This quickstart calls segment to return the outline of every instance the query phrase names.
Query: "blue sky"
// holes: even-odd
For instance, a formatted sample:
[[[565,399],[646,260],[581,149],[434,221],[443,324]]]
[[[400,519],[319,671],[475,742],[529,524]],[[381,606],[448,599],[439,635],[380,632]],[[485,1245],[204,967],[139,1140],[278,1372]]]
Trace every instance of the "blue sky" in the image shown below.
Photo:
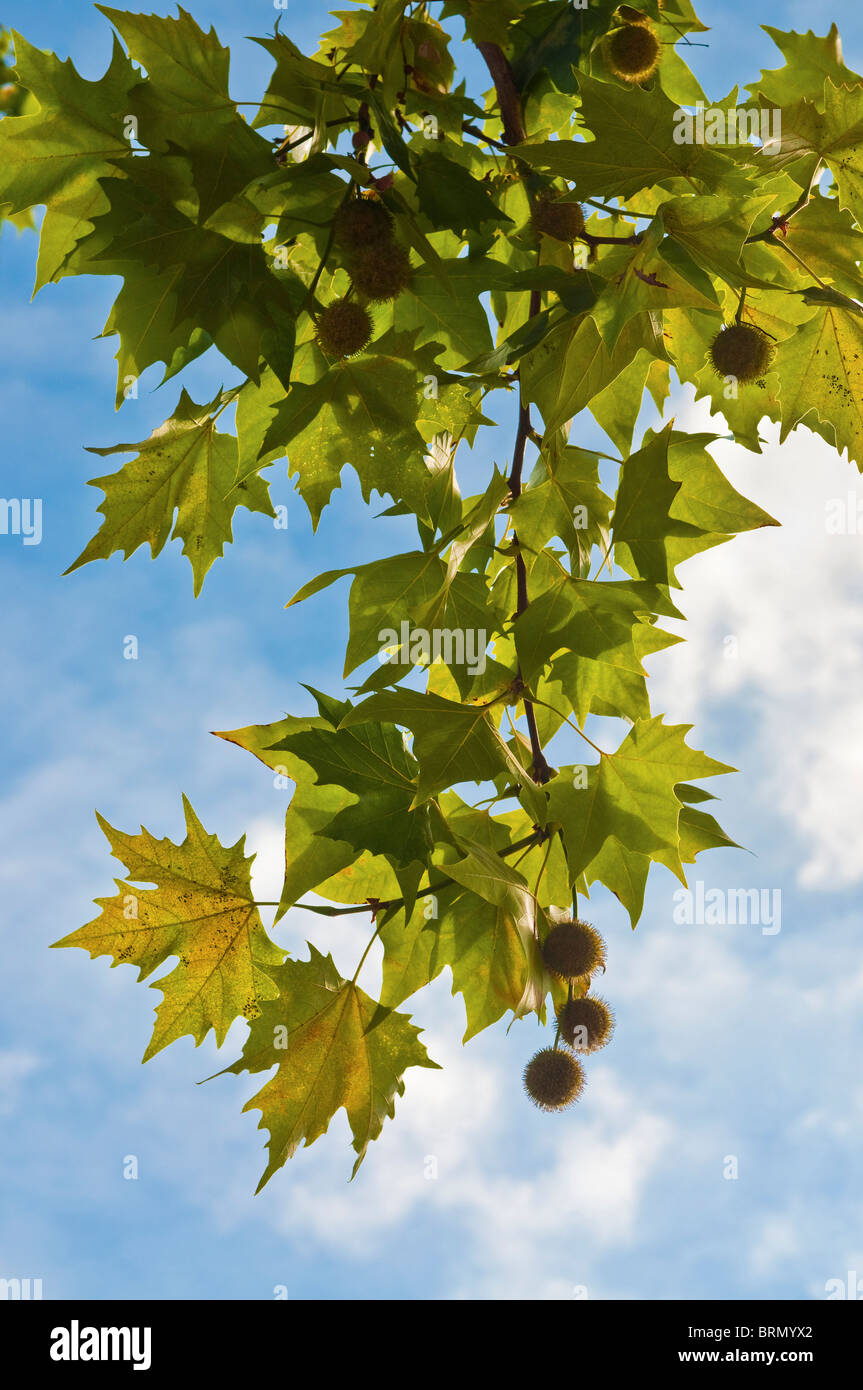
[[[95,806],[118,826],[181,837],[181,790],[224,844],[248,832],[260,898],[278,897],[285,793],[257,762],[208,734],[309,708],[300,680],[338,692],[345,635],[345,584],[285,613],[284,602],[315,572],[414,544],[404,522],[372,520],[348,474],[315,536],[281,465],[270,472],[274,500],[288,505],[288,531],[238,512],[235,545],[213,569],[197,602],[178,544],[151,563],[145,550],[60,577],[93,532],[100,493],[83,483],[105,469],[82,447],[143,438],[172,411],[179,387],[151,371],[115,417],[113,340],[98,338],[119,282],[67,279],[30,302],[36,241],[6,229],[2,238],[2,496],[43,498],[43,543],[0,535],[5,775],[0,791],[0,953],[0,1277],[42,1278],[45,1297],[269,1298],[283,1284],[291,1297],[573,1298],[577,1289],[599,1298],[824,1297],[825,1283],[863,1265],[859,1155],[863,1140],[861,908],[863,793],[863,532],[833,535],[824,523],[830,501],[859,491],[858,471],[805,431],[758,456],[721,443],[714,454],[734,483],[784,523],[698,557],[682,570],[688,642],[652,660],[653,709],[697,726],[690,741],[741,770],[715,783],[723,826],[752,851],[704,855],[690,876],[710,887],[782,890],[782,930],[675,923],[672,877],[653,870],[644,917],[634,935],[616,902],[600,889],[589,912],[610,943],[605,992],[618,1014],[615,1042],[590,1062],[585,1098],[561,1117],[535,1114],[520,1092],[521,1067],[544,1036],[530,1023],[491,1030],[462,1049],[463,1009],[446,976],[410,1005],[443,1072],[409,1071],[406,1095],[352,1185],[345,1115],[254,1198],[265,1136],[240,1106],[256,1087],[247,1077],[194,1084],[237,1056],[245,1030],[236,1026],[222,1052],[187,1039],[139,1066],[157,996],[135,982],[135,972],[47,946],[91,917],[93,896],[109,893],[116,868],[92,814]],[[88,3],[7,0],[1,21],[97,78],[110,54],[110,25]],[[715,28],[691,65],[716,97],[780,61],[750,6],[709,2],[699,12]],[[267,79],[269,58],[243,35],[272,28],[272,5],[198,0],[189,8],[232,46],[234,96],[253,100]],[[298,954],[307,933],[347,969],[366,926],[291,913],[277,938]],[[863,67],[863,11],[840,0],[817,26],[839,23],[851,67]],[[208,400],[234,370],[211,352],[183,377],[194,398]],[[322,3],[290,6],[282,26],[307,47],[328,24]],[[778,28],[809,28],[811,6],[773,4],[757,16]],[[465,461],[465,491],[478,486],[502,448],[489,438]],[[680,390],[667,411],[690,428],[722,427]],[[138,637],[139,660],[123,660],[124,637]],[[123,1180],[125,1156],[138,1157],[139,1179]],[[438,1178],[424,1177],[428,1155],[438,1159]]]

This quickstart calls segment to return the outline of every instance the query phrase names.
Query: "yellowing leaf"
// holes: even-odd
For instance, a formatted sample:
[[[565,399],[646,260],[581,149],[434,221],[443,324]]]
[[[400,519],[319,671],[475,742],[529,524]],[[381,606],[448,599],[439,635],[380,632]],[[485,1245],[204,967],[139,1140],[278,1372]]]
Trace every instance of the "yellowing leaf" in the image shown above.
[[[193,570],[195,595],[200,592],[206,573],[232,538],[232,516],[238,505],[274,517],[267,484],[254,474],[234,488],[237,466],[237,440],[216,430],[213,411],[217,403],[198,407],[183,391],[174,415],[142,442],[89,450],[103,456],[137,450],[139,454],[116,473],[90,481],[104,491],[106,497],[99,509],[106,517],[100,529],[66,573],[94,559],[105,558],[120,550],[126,559],[142,544],[149,543],[153,557],[161,551],[168,539],[180,538]]]
[[[145,1061],[170,1043],[189,1033],[198,1046],[212,1028],[220,1045],[235,1018],[256,1019],[264,1001],[276,995],[272,969],[280,964],[285,954],[266,935],[251,891],[250,860],[244,853],[244,837],[228,849],[205,830],[188,801],[183,799],[188,836],[179,846],[168,839],[157,840],[143,827],[139,835],[128,835],[111,827],[101,816],[97,818],[112,847],[112,853],[125,864],[131,881],[157,884],[154,888],[133,887],[131,882],[115,880],[120,891],[115,897],[96,900],[102,910],[99,917],[53,945],[57,947],[82,947],[93,957],[111,955],[114,964],[137,964],[141,980],[174,955],[180,959],[174,969],[151,985],[163,993],[151,1042],[143,1055]]]
[[[326,1132],[331,1119],[343,1107],[347,1112],[357,1156],[353,1173],[359,1168],[369,1143],[380,1135],[385,1117],[394,1115],[395,1096],[404,1094],[403,1073],[411,1066],[437,1068],[418,1039],[420,1030],[411,1023],[410,1017],[381,1007],[353,982],[341,979],[330,956],[324,956],[309,942],[310,961],[289,961],[275,973],[279,995],[264,1004],[260,1016],[253,1024],[240,1060],[224,1070],[237,1074],[279,1068],[275,1075],[243,1108],[261,1110],[260,1128],[269,1129],[269,1161],[257,1189],[261,1190],[276,1170],[304,1143],[309,1145]]]
[[[780,362],[782,419],[781,442],[811,411],[834,432],[837,448],[848,450],[849,456],[863,471],[863,318],[842,308],[827,306],[798,330],[795,336],[782,345]]]

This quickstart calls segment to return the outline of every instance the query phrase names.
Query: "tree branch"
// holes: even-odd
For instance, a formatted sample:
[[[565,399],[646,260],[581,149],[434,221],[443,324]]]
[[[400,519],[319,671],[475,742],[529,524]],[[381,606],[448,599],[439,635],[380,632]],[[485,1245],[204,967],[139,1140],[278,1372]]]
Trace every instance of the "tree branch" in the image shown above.
[[[487,65],[494,82],[499,101],[505,142],[508,146],[517,145],[527,138],[523,115],[521,97],[509,62],[499,46],[488,42],[479,42],[477,46]],[[523,468],[526,442],[532,431],[529,407],[521,400],[519,410],[519,420],[513,452],[512,466],[508,481],[512,500],[516,501],[521,494]],[[531,774],[535,782],[542,785],[550,780],[552,771],[543,753],[532,700],[522,695],[532,754]],[[518,545],[518,537],[514,530],[513,541],[516,548],[517,616],[523,613],[529,605],[526,567]],[[541,291],[533,290],[530,297],[528,318],[534,318],[541,310]],[[523,691],[523,680],[520,665],[517,665],[517,679]]]
[[[359,913],[373,911],[377,917],[382,911],[404,906],[404,897],[388,900],[367,900],[362,903],[339,907],[298,902],[290,906],[327,916],[355,915]],[[521,850],[541,843],[549,834],[548,830],[537,826],[531,833],[499,852],[501,858],[506,858]],[[455,880],[449,877],[443,877],[416,893],[416,899],[428,896],[454,884]],[[265,901],[255,900],[254,907],[279,907],[281,903],[274,901]]]
[[[510,64],[499,45],[485,41],[481,41],[476,44],[486,63],[495,86],[500,106],[504,137],[507,146],[517,145],[526,139],[526,131],[524,125],[521,99]]]

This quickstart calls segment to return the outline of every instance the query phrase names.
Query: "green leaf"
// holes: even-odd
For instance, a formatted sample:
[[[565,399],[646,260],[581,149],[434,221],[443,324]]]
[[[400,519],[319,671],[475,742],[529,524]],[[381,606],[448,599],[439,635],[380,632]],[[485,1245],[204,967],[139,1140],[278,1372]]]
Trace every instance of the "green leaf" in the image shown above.
[[[695,862],[696,855],[708,849],[721,848],[742,848],[729,838],[712,815],[687,805],[681,809],[679,821],[680,845],[681,860],[685,863]]]
[[[147,69],[148,79],[134,87],[127,109],[138,118],[140,140],[152,151],[169,155],[181,148],[190,161],[201,221],[241,191],[254,177],[272,172],[272,147],[241,118],[231,100],[228,87],[229,50],[221,45],[213,28],[206,34],[180,5],[178,18],[157,15],[132,14],[103,5],[96,6],[113,24],[128,47],[130,57]]]
[[[396,331],[416,334],[415,346],[419,348],[429,342],[439,342],[445,347],[438,360],[442,369],[456,370],[492,348],[488,316],[478,296],[488,287],[488,275],[484,267],[475,267],[470,260],[443,260],[434,266],[426,266],[413,271],[410,281],[393,306],[393,324]]]
[[[471,780],[481,782],[503,773],[519,782],[528,807],[538,822],[544,821],[544,800],[500,734],[487,707],[461,704],[436,695],[400,689],[392,692],[381,692],[353,709],[342,722],[343,728],[374,720],[388,720],[410,729],[414,735],[414,753],[419,763],[419,778],[413,804],[418,805],[454,783]]]
[[[340,486],[340,473],[347,463],[357,472],[366,501],[373,490],[405,503],[421,517],[428,518],[427,498],[432,476],[426,462],[426,444],[417,427],[423,380],[391,345],[381,340],[380,349],[333,365],[316,384],[295,383],[279,408],[264,440],[263,453],[276,449],[288,453],[291,474],[296,476],[298,488],[310,511],[315,527],[334,490]]]
[[[497,207],[487,187],[460,165],[436,151],[424,151],[416,164],[417,196],[420,209],[436,229],[448,228],[459,234],[466,228],[478,230],[487,222],[511,222],[510,218]]]
[[[382,900],[399,894],[399,883],[387,859],[367,853],[358,855],[353,844],[328,837],[325,830],[339,812],[355,803],[353,794],[335,783],[319,784],[312,766],[280,744],[288,735],[331,726],[321,717],[299,718],[288,716],[275,723],[220,733],[216,735],[248,750],[282,779],[290,778],[296,785],[285,817],[285,877],[276,921],[308,892],[314,890],[319,896],[346,903],[361,903],[371,896]]]
[[[527,399],[537,404],[545,422],[545,441],[549,440],[556,431],[589,405],[593,398],[612,383],[643,347],[659,357],[665,357],[660,316],[647,313],[638,314],[623,327],[612,352],[608,349],[592,315],[588,313],[555,327],[523,360],[520,373],[523,391]]]
[[[717,296],[708,277],[681,249],[674,239],[665,235],[662,217],[658,214],[644,231],[639,246],[616,246],[603,260],[603,268],[611,278],[608,286],[591,310],[609,352],[613,350],[625,325],[637,314],[658,311],[674,306],[687,306],[708,309],[718,304]]]
[[[834,22],[826,36],[818,36],[811,29],[802,35],[794,31],[785,32],[768,25],[761,26],[781,51],[786,60],[784,68],[764,69],[756,82],[747,84],[747,88],[754,100],[760,97],[775,107],[785,108],[805,97],[818,104],[823,103],[825,79],[829,78],[838,85],[860,81],[859,77],[845,66],[839,32]]]
[[[824,159],[837,181],[839,208],[851,211],[859,224],[863,219],[863,88],[858,80],[853,87],[837,85],[828,77],[824,85],[823,111],[805,98],[782,113],[782,144],[770,153],[771,166],[777,168],[793,165],[792,173],[807,184],[819,159]],[[802,161],[798,173],[797,161]]]
[[[775,194],[762,192],[743,199],[734,191],[694,199],[690,197],[676,198],[663,203],[660,209],[664,225],[672,242],[685,250],[695,263],[735,287],[768,287],[773,283],[750,272],[742,260],[744,244],[755,223],[764,212],[775,207]],[[705,308],[693,299],[687,301],[695,308]]]
[[[160,553],[169,539],[180,539],[193,571],[196,597],[214,560],[221,556],[225,544],[232,542],[232,516],[238,506],[275,517],[265,480],[255,476],[234,487],[237,470],[237,440],[216,430],[216,400],[206,407],[195,404],[183,390],[174,415],[144,441],[88,450],[101,456],[137,451],[136,456],[115,473],[90,481],[104,491],[105,499],[99,508],[106,520],[66,574],[95,559],[106,559],[119,550],[126,559],[140,546],[149,542],[152,557]]]
[[[671,424],[628,459],[622,465],[614,512],[611,521],[616,561],[629,573],[639,578],[678,588],[671,551],[672,540],[691,542],[698,534],[698,528],[672,515],[674,501],[682,485],[670,476],[668,454]]]
[[[212,1029],[220,1046],[235,1018],[256,1019],[267,1001],[276,997],[275,970],[285,955],[265,934],[252,894],[250,878],[251,859],[244,856],[244,836],[230,849],[206,832],[184,796],[187,837],[179,846],[168,839],[157,840],[142,827],[140,835],[126,835],[96,815],[116,858],[126,865],[130,880],[156,884],[156,888],[140,888],[121,880],[115,880],[120,891],[115,897],[95,900],[102,910],[99,918],[53,944],[57,947],[82,947],[93,957],[110,955],[114,964],[135,964],[142,980],[172,956],[179,957],[176,967],[151,985],[164,995],[144,1061],[178,1038],[191,1034],[197,1047]]]
[[[587,884],[599,882],[615,895],[629,914],[633,930],[642,914],[650,861],[649,856],[628,849],[613,835],[609,835],[604,841],[599,851],[583,871]],[[683,807],[681,813],[681,819],[688,808]]]
[[[355,728],[317,728],[289,734],[272,746],[275,752],[285,749],[303,760],[315,771],[319,785],[334,784],[353,794],[355,802],[341,810],[323,827],[329,839],[346,841],[357,850],[386,855],[396,870],[425,867],[432,845],[426,807],[412,809],[416,788],[417,766],[394,724],[364,723]],[[416,887],[420,877],[418,872],[406,876],[406,885]]]
[[[685,178],[697,192],[716,188],[733,167],[727,157],[707,145],[677,143],[674,138],[676,108],[663,92],[636,87],[630,90],[580,73],[579,82],[584,123],[596,136],[591,140],[563,140],[520,144],[518,156],[533,168],[575,182],[580,198],[627,197],[652,185]]]
[[[120,335],[120,345],[116,354],[118,369],[116,405],[120,409],[131,384],[139,378],[147,368],[157,362],[166,364],[162,385],[209,348],[213,342],[207,332],[188,319],[178,319],[176,293],[184,272],[180,266],[160,273],[130,262],[126,267],[125,281],[109,315],[101,336]]]
[[[600,456],[575,446],[566,446],[555,452],[541,455],[525,489],[511,508],[511,517],[528,570],[532,568],[534,557],[529,551],[540,552],[551,538],[558,537],[566,547],[575,570],[579,571],[588,562],[594,546],[607,547],[611,500],[599,486],[598,473]]]
[[[573,883],[599,854],[609,836],[614,836],[624,848],[647,856],[665,865],[685,883],[680,852],[679,814],[682,804],[674,788],[685,779],[714,776],[734,769],[690,747],[684,742],[691,725],[665,725],[661,716],[637,721],[614,754],[601,753],[599,764],[588,766],[586,783],[566,768],[549,785],[549,820],[561,823]]]
[[[70,60],[61,63],[56,56],[33,47],[19,34],[15,34],[16,67],[21,82],[39,102],[39,112],[0,120],[0,205],[9,204],[7,211],[17,213],[38,204],[47,205],[41,232],[41,249],[35,289],[55,278],[78,241],[92,231],[93,219],[108,206],[97,179],[113,172],[114,161],[127,161],[132,151],[124,129],[124,116],[129,108],[129,94],[138,77],[134,68],[115,40],[110,66],[102,78],[92,82],[80,77]]]
[[[290,376],[298,299],[306,293],[300,281],[288,275],[275,276],[261,246],[240,243],[195,224],[167,199],[157,171],[147,174],[154,187],[148,187],[141,172],[134,180],[110,179],[103,184],[110,201],[110,211],[96,218],[93,236],[99,247],[93,259],[120,265],[123,274],[130,263],[138,275],[141,264],[152,272],[182,271],[170,279],[175,303],[174,326],[186,321],[206,331],[227,359],[257,382],[260,362],[264,356],[286,387]]]
[[[259,1184],[258,1192],[303,1143],[310,1145],[327,1131],[330,1121],[342,1108],[346,1110],[357,1155],[353,1170],[355,1175],[371,1141],[379,1138],[385,1117],[393,1118],[396,1095],[404,1095],[404,1073],[410,1066],[437,1067],[419,1041],[420,1030],[411,1023],[409,1016],[383,1009],[353,982],[342,980],[330,956],[324,956],[309,942],[310,960],[287,962],[275,975],[279,997],[264,1005],[260,1017],[252,1027],[240,1059],[224,1071],[236,1074],[255,1073],[278,1066],[277,1072],[243,1109],[261,1111],[260,1126],[270,1132],[268,1164]],[[286,1036],[286,1049],[278,1044]]]
[[[560,656],[553,662],[554,677],[563,681],[567,699],[580,725],[590,712],[612,712],[634,719],[650,715],[638,630],[651,624],[655,610],[674,611],[661,593],[649,584],[591,581],[565,578],[536,598],[515,621],[514,630],[520,668],[526,681],[533,685],[536,674],[560,651],[569,652],[571,660]],[[663,634],[661,639],[669,643],[680,640]]]

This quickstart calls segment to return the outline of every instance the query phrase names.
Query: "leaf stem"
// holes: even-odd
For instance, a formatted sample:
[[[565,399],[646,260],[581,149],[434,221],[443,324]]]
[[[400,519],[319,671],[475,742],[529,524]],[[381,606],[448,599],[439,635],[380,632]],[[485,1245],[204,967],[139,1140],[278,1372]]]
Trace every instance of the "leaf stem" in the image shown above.
[[[405,903],[404,897],[372,903],[368,900],[362,903],[338,907],[297,902],[290,906],[328,916],[354,915],[374,909],[377,915],[395,908],[403,907]],[[537,827],[531,833],[499,852],[501,858],[506,858],[524,849],[540,843],[547,838],[547,833],[544,829]],[[446,875],[416,893],[417,899],[431,895],[453,885],[457,881]],[[281,907],[281,902],[256,900],[251,904],[256,907]]]
[[[761,241],[775,242],[775,234],[777,230],[783,229],[790,220],[807,206],[811,198],[813,190],[822,170],[822,162],[820,158],[814,170],[808,186],[801,193],[790,209],[786,213],[775,215],[768,227],[759,232],[746,237],[743,245]],[[777,246],[784,243],[776,242]]]

